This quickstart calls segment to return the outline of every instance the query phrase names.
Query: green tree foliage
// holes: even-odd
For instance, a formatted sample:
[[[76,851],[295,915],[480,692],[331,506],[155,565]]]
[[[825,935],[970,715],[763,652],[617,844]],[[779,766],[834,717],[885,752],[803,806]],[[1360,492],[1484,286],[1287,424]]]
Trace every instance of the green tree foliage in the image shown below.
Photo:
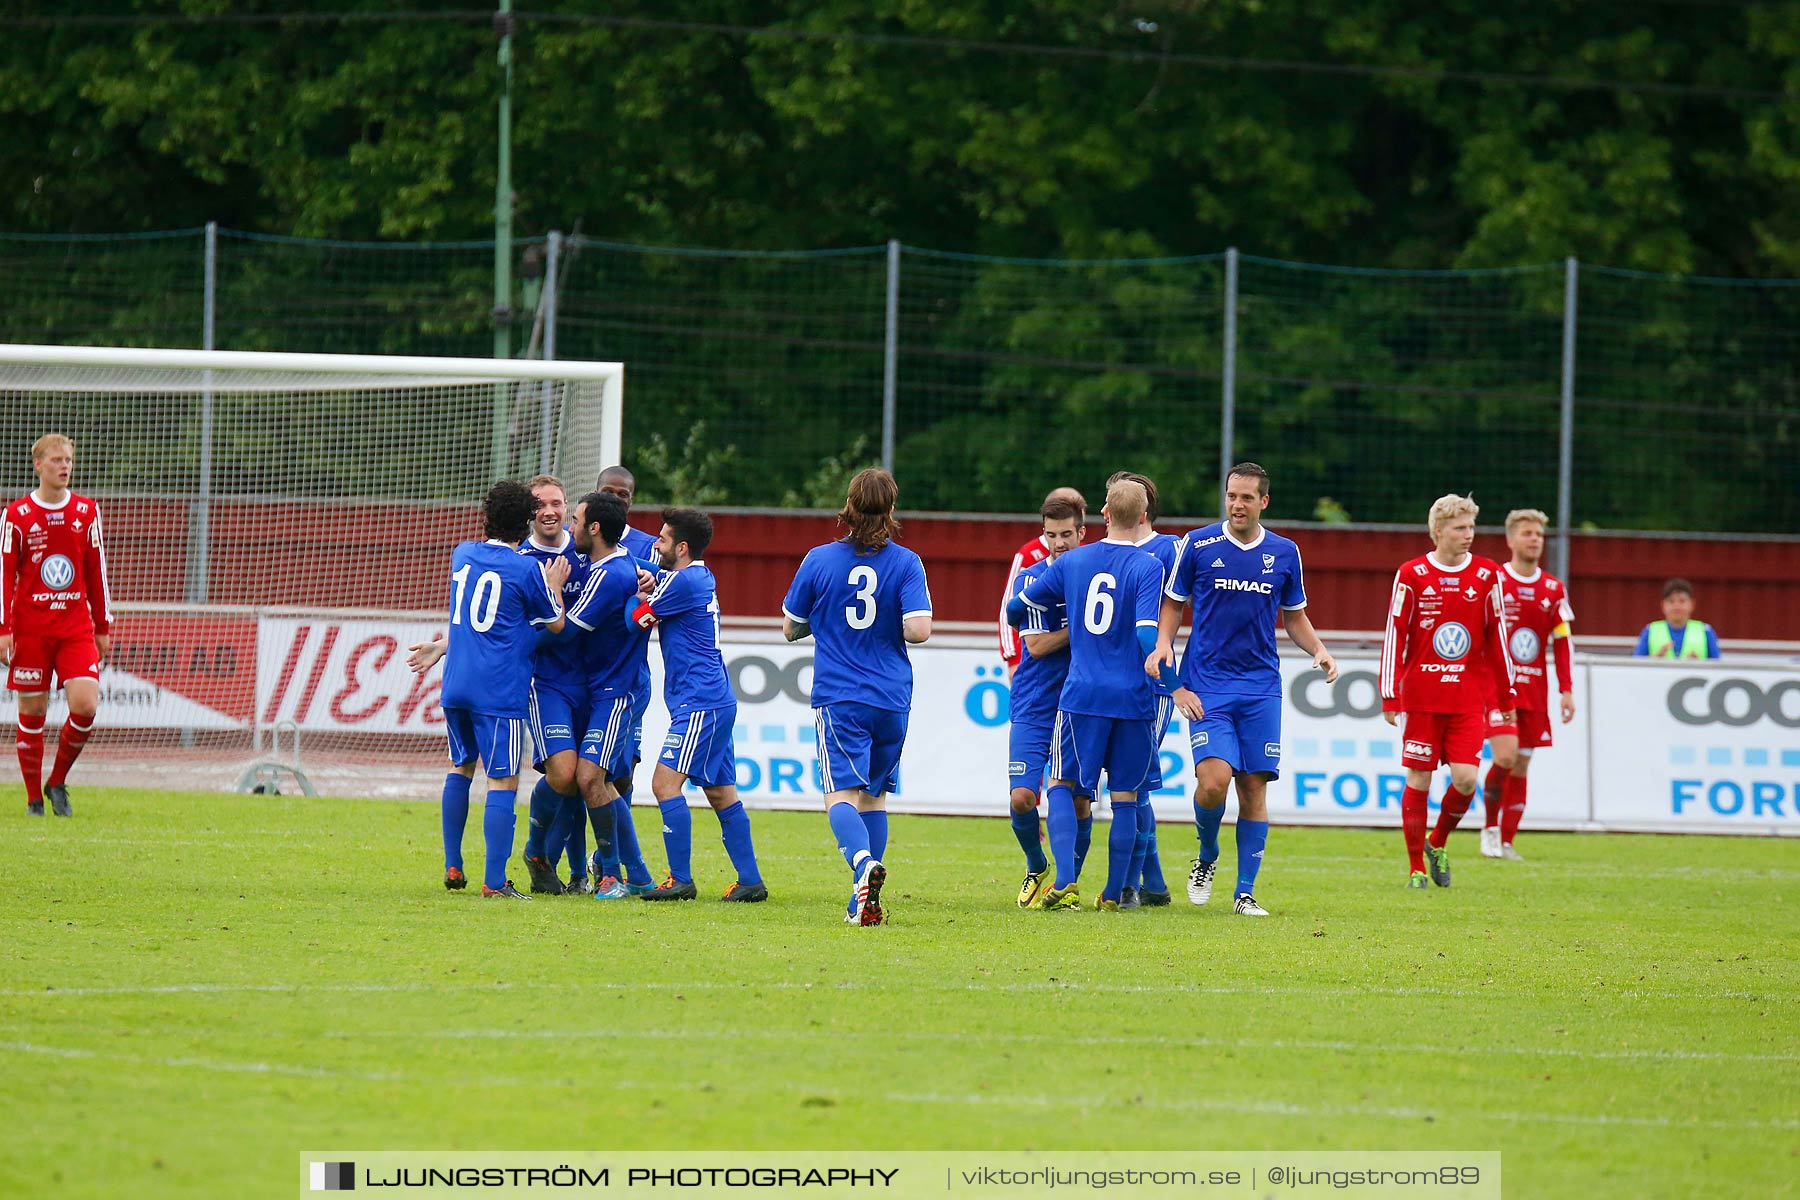
[[[1096,488],[1094,449],[1165,480],[1166,508],[1204,513],[1216,502],[1223,245],[1277,258],[1416,272],[1308,271],[1247,259],[1240,287],[1237,450],[1271,466],[1291,509],[1415,520],[1420,497],[1471,484],[1498,503],[1550,503],[1554,444],[1503,457],[1469,449],[1493,438],[1554,438],[1564,255],[1637,272],[1800,276],[1800,4],[1546,3],[1499,7],[1476,0],[1164,0],[1126,8],[1063,0],[998,5],[962,0],[706,0],[681,6],[544,1],[522,19],[516,43],[514,170],[519,231],[578,230],[593,240],[569,245],[559,352],[632,363],[626,437],[679,474],[664,490],[754,504],[812,495],[878,441],[886,239],[910,246],[902,261],[899,471],[909,507],[1031,509],[1050,478]],[[428,254],[286,245],[252,235],[449,242],[492,235],[498,75],[494,29],[464,14],[420,19],[415,4],[370,0],[351,21],[321,1],[82,0],[59,19],[0,18],[0,230],[43,233],[126,232],[220,224],[245,233],[221,246],[221,346],[482,354],[492,325],[485,250],[448,247]],[[1636,284],[1602,273],[1583,283],[1577,517],[1607,524],[1788,529],[1800,518],[1787,470],[1799,455],[1791,294]],[[108,250],[8,246],[8,337],[195,344],[193,238]],[[648,253],[618,243],[844,251],[724,258]],[[703,426],[736,457],[700,477],[693,432]]]

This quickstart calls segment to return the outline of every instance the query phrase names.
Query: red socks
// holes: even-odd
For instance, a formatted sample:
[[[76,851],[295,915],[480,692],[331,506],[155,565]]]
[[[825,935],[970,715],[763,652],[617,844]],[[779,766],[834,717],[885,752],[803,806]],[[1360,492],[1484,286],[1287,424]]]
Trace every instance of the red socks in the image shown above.
[[[1510,844],[1519,828],[1526,805],[1528,777],[1512,775],[1506,780],[1501,825],[1501,840],[1503,844]]]
[[[1424,855],[1428,809],[1428,794],[1426,790],[1408,786],[1403,789],[1401,803],[1403,830],[1411,871],[1423,873],[1426,869]]]
[[[90,714],[85,718],[86,725],[77,724],[77,717],[72,713],[62,726],[59,736],[57,755],[47,784],[52,786],[64,783],[69,771],[89,738],[93,727],[94,715]],[[39,736],[38,755],[41,764],[42,748],[42,733],[40,728]]]
[[[21,714],[18,718],[16,749],[25,785],[28,803],[41,805],[43,800],[41,773],[44,748],[44,716],[31,717]],[[37,721],[35,728],[28,726],[27,721]]]
[[[1441,803],[1440,814],[1429,840],[1432,846],[1442,849],[1446,844],[1449,833],[1455,830],[1473,802],[1473,792],[1463,793],[1452,787],[1447,790]]]
[[[1483,784],[1484,828],[1495,828],[1500,824],[1504,789],[1510,777],[1509,769],[1495,765],[1489,770]]]

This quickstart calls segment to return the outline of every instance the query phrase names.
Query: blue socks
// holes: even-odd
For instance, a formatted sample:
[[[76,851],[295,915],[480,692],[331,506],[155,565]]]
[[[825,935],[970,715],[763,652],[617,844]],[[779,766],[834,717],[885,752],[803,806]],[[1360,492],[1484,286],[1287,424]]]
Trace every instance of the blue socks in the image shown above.
[[[486,795],[483,824],[486,852],[484,867],[484,884],[488,889],[498,890],[506,885],[508,864],[514,843],[516,790],[500,790],[490,787]]]
[[[748,885],[762,883],[754,851],[748,815],[741,801],[736,801],[726,808],[717,812],[724,846],[735,869],[738,882]]]
[[[1081,818],[1077,822],[1075,839],[1071,851],[1074,857],[1074,875],[1079,877],[1091,844],[1093,820],[1090,812],[1090,816]]]
[[[1248,821],[1240,817],[1235,827],[1238,858],[1238,870],[1237,895],[1253,894],[1255,881],[1262,862],[1268,834],[1269,821]]]
[[[630,792],[626,792],[612,802],[615,822],[615,846],[618,862],[605,861],[605,868],[616,874],[622,865],[628,882],[642,887],[653,882],[642,852],[631,813]]]
[[[540,777],[530,795],[528,807],[528,834],[523,853],[528,857],[548,857],[546,850],[546,840],[560,808],[561,798],[550,786],[546,778]]]
[[[859,813],[868,835],[870,852],[877,860],[885,860],[888,841],[888,813],[884,810],[859,811]]]
[[[1219,834],[1225,811],[1225,804],[1214,808],[1205,808],[1196,803],[1195,812],[1199,841],[1199,859],[1205,862],[1216,862],[1220,855]]]
[[[833,836],[853,875],[860,870],[864,860],[869,857],[876,857],[870,845],[869,831],[855,805],[844,800],[831,804],[827,814]]]
[[[685,795],[678,795],[670,799],[657,801],[662,821],[663,836],[670,875],[679,882],[692,883],[691,862],[692,822]]]
[[[441,822],[446,868],[454,867],[459,869],[463,868],[462,840],[469,809],[472,780],[454,772],[448,772],[443,787],[441,801]]]
[[[1042,848],[1041,823],[1035,808],[1024,812],[1012,811],[1010,815],[1013,832],[1025,856],[1028,872],[1035,873],[1044,870],[1047,864]]]
[[[1138,803],[1135,821],[1135,841],[1125,881],[1123,886],[1138,887],[1145,870],[1151,840],[1154,834],[1155,824],[1151,805],[1146,797]]]
[[[1047,791],[1047,826],[1052,855],[1056,864],[1056,876],[1055,887],[1060,890],[1074,884],[1079,873],[1076,845],[1078,835],[1073,794],[1069,787],[1054,783]]]
[[[1109,835],[1107,880],[1101,895],[1102,900],[1119,900],[1122,888],[1129,882],[1129,875],[1138,839],[1138,810],[1141,806],[1136,802],[1120,802],[1115,800],[1112,805],[1112,818]]]
[[[1156,826],[1156,820],[1150,800],[1146,797],[1140,802],[1139,823],[1138,827],[1140,840],[1144,842],[1142,861],[1136,864],[1141,872],[1141,885],[1141,890],[1151,892],[1167,892],[1169,888],[1160,864]]]

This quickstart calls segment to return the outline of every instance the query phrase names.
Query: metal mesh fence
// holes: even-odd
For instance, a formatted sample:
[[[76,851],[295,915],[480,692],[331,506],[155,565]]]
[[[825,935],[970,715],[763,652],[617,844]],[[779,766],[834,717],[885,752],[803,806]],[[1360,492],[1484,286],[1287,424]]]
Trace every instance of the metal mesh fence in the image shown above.
[[[1574,311],[1566,311],[1563,265],[1495,271],[1407,272],[1352,270],[1225,254],[1184,259],[1084,261],[1000,259],[897,247],[786,253],[699,251],[550,237],[516,245],[513,352],[626,362],[625,444],[646,501],[816,506],[836,503],[851,472],[883,458],[885,408],[905,507],[956,511],[1031,510],[1049,485],[1070,482],[1094,494],[1109,471],[1127,466],[1158,478],[1167,511],[1199,516],[1215,510],[1224,429],[1232,428],[1232,457],[1257,459],[1272,471],[1284,518],[1417,522],[1437,494],[1471,490],[1490,512],[1525,506],[1558,509],[1565,333],[1574,345],[1569,506],[1573,526],[1787,533],[1800,526],[1800,282],[1685,279],[1581,266]],[[487,356],[493,345],[492,244],[404,245],[310,241],[217,231],[214,340],[218,348]],[[115,238],[0,235],[0,338],[24,342],[196,346],[203,340],[207,236],[199,230]],[[560,267],[550,305],[546,258]]]

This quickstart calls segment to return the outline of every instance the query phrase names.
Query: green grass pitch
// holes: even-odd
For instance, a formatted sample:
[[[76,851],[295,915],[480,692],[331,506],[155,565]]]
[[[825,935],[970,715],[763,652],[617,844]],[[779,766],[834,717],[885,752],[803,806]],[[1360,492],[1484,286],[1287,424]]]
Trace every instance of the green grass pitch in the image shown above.
[[[1409,894],[1398,832],[1275,828],[1259,892],[1273,919],[1237,918],[1224,903],[1117,914],[1019,912],[1017,850],[1005,822],[896,816],[891,833],[890,927],[862,930],[841,923],[849,879],[820,814],[752,814],[772,901],[759,907],[717,904],[727,871],[711,816],[696,812],[698,903],[667,905],[547,897],[527,905],[442,890],[436,804],[75,789],[76,818],[28,820],[19,788],[1,789],[0,1097],[8,1124],[0,1196],[288,1195],[301,1149],[626,1149],[1500,1149],[1509,1196],[1800,1195],[1800,863],[1795,842],[1693,837],[1538,835],[1521,838],[1526,864],[1480,860],[1472,833],[1453,840],[1454,888]],[[1193,840],[1190,826],[1165,829],[1163,860],[1178,883]],[[1088,874],[1097,895],[1107,831],[1099,827]],[[470,871],[480,878],[479,808],[468,841]],[[640,831],[660,862],[655,826],[639,812]]]

